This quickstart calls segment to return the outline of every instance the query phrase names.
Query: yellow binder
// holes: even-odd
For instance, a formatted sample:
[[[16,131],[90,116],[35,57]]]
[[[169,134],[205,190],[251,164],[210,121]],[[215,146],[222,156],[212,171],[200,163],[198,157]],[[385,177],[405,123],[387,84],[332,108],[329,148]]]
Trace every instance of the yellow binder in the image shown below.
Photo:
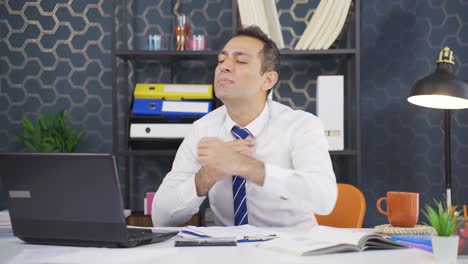
[[[213,99],[213,89],[212,85],[206,84],[158,84],[136,84],[134,92],[134,97],[140,99],[163,99],[170,100],[193,99]]]

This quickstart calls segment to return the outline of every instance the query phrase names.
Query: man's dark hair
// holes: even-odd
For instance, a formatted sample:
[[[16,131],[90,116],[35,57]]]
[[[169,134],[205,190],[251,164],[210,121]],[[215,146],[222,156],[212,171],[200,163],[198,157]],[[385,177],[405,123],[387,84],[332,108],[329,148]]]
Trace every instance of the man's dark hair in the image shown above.
[[[260,75],[268,71],[276,71],[279,75],[280,67],[280,55],[279,51],[275,42],[266,35],[259,27],[255,26],[250,26],[239,29],[233,37],[242,36],[246,36],[254,38],[259,40],[263,42],[264,46],[260,53],[261,62],[261,66]],[[269,92],[272,90],[270,88]]]

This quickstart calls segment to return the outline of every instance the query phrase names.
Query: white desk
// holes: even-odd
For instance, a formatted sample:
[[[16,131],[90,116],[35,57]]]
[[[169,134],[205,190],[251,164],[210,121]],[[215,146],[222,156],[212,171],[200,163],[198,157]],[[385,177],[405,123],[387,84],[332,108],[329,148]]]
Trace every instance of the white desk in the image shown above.
[[[12,236],[2,235],[0,239],[0,263],[102,263],[168,263],[172,264],[183,263],[203,263],[244,264],[253,263],[257,264],[292,263],[374,263],[382,264],[386,263],[397,264],[410,263],[414,264],[423,263],[434,263],[433,256],[429,253],[415,249],[390,250],[382,251],[372,251],[357,253],[345,253],[308,257],[303,257],[284,254],[256,248],[254,243],[242,243],[235,247],[173,247],[174,240],[170,240],[160,243],[135,248],[127,249],[86,248],[36,245],[27,244]],[[459,263],[468,263],[468,259],[459,259]]]

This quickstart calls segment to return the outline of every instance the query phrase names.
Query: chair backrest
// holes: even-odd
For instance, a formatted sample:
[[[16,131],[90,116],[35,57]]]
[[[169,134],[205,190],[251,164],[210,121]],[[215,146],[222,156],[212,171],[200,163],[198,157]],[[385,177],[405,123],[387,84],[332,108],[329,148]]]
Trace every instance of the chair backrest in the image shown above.
[[[366,209],[366,203],[365,198],[362,192],[357,188],[352,185],[348,184],[342,184],[337,184],[338,188],[338,195],[336,203],[334,208],[330,214],[326,215],[316,215],[316,218],[319,225],[323,225],[328,226],[344,228],[360,228],[362,227]]]

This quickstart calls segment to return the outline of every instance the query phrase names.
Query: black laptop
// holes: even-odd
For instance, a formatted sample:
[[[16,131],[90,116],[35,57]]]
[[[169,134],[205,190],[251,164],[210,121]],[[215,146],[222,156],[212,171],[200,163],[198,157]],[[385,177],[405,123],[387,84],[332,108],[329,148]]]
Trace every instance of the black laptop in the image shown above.
[[[122,200],[118,181],[116,165],[114,157],[108,154],[71,154],[20,153],[16,154],[0,154],[0,172],[8,198],[8,207],[12,224],[14,235],[28,243],[76,246],[109,247],[132,247],[166,240],[174,236],[178,232],[154,232],[148,229],[127,228],[123,212]]]

